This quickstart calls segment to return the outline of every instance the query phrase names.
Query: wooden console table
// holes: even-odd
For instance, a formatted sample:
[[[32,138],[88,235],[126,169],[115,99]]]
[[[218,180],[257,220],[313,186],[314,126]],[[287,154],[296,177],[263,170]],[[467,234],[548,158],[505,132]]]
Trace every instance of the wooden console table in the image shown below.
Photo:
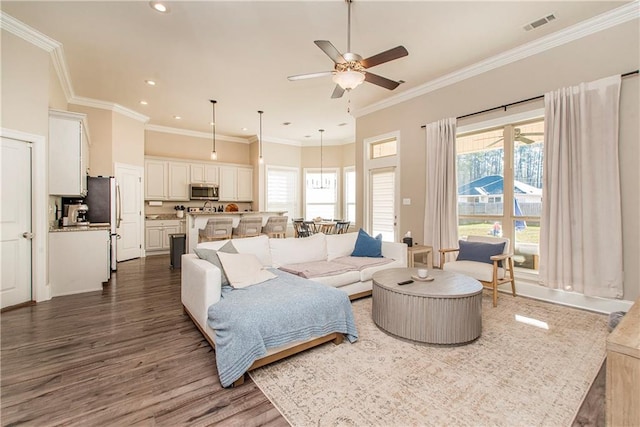
[[[430,246],[418,245],[414,245],[408,248],[408,267],[414,267],[414,256],[422,254],[422,263],[427,265],[428,270],[433,268],[433,248]]]
[[[607,339],[606,396],[606,426],[640,426],[640,371],[640,298],[638,298],[630,309]]]

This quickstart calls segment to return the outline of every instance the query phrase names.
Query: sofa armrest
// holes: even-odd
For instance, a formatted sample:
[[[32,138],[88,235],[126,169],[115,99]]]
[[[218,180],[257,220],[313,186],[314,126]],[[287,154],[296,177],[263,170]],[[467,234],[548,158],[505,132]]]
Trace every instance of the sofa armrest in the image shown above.
[[[382,241],[382,255],[386,258],[390,258],[395,260],[401,262],[404,267],[408,266],[407,265],[407,246],[405,243],[393,242],[386,242]]]
[[[200,325],[202,328],[206,328],[208,318],[207,313],[209,306],[220,300],[221,294],[221,273],[218,267],[205,260],[200,259],[194,254],[182,254],[181,279],[181,301],[184,306]]]

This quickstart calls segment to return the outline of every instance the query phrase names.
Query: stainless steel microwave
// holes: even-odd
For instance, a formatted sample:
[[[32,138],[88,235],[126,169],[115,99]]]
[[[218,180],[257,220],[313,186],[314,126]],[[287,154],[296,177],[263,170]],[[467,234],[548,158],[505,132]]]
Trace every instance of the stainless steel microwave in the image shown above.
[[[218,185],[214,184],[190,184],[190,200],[208,200],[217,201],[219,198],[219,189]]]

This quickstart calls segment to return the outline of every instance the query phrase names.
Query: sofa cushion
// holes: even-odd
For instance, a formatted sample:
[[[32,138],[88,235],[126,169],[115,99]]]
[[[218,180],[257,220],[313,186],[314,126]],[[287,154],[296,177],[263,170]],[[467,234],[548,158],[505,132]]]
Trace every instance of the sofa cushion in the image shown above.
[[[389,262],[384,264],[375,265],[365,268],[360,271],[360,281],[365,282],[371,280],[374,273],[378,271],[387,269],[392,268],[403,268],[407,265],[398,260],[394,260],[389,258],[384,258],[385,260],[389,260]]]
[[[457,261],[473,261],[494,264],[490,257],[502,254],[505,246],[505,242],[494,244],[489,243],[460,240],[459,243],[459,251]]]
[[[277,268],[283,265],[317,261],[322,261],[327,260],[327,253],[325,235],[320,233],[304,238],[269,239],[269,245],[271,252],[271,257],[274,267]]]
[[[269,280],[277,276],[269,271],[264,269],[263,265],[256,255],[243,253],[234,254],[226,253],[219,251],[218,256],[231,285],[235,288],[242,288]]]
[[[393,259],[383,258],[361,257],[346,256],[337,258],[332,262],[349,266],[356,270],[360,271],[370,267],[384,265],[393,262]]]
[[[220,269],[221,273],[221,286],[227,286],[230,284],[219,258],[216,252],[222,252],[236,254],[237,252],[231,241],[227,241],[224,245],[217,250],[204,248],[200,247],[194,248],[194,251],[199,258],[208,261]]]
[[[237,251],[242,254],[255,254],[264,267],[272,267],[272,259],[269,244],[269,238],[265,235],[261,235],[261,236],[233,239],[233,244]]]
[[[473,261],[454,261],[452,262],[445,262],[442,270],[461,274],[475,278],[477,280],[488,282],[492,282],[493,274],[493,264],[481,263]],[[498,279],[501,279],[505,277],[505,268],[498,268],[497,273]]]
[[[332,261],[337,258],[348,256],[350,256],[354,249],[358,233],[354,232],[350,233],[326,235],[327,257],[327,261]]]
[[[323,261],[314,261],[310,262],[283,265],[279,267],[280,270],[306,278],[311,278],[336,275],[355,270],[355,267],[335,262]]]
[[[328,286],[335,287],[340,287],[351,284],[360,282],[360,272],[354,270],[340,274],[328,276],[317,277],[309,279],[323,284]]]
[[[361,228],[358,233],[358,235],[355,243],[355,247],[350,256],[363,257],[382,257],[381,249],[382,243],[382,235],[380,234],[374,238],[372,237]]]

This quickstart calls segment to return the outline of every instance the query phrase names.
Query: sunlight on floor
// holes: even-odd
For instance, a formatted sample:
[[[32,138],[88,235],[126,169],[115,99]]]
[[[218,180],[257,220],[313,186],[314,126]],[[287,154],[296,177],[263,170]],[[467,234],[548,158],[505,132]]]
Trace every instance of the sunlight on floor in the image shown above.
[[[515,320],[519,322],[520,322],[540,328],[549,330],[548,323],[535,319],[515,314]]]

